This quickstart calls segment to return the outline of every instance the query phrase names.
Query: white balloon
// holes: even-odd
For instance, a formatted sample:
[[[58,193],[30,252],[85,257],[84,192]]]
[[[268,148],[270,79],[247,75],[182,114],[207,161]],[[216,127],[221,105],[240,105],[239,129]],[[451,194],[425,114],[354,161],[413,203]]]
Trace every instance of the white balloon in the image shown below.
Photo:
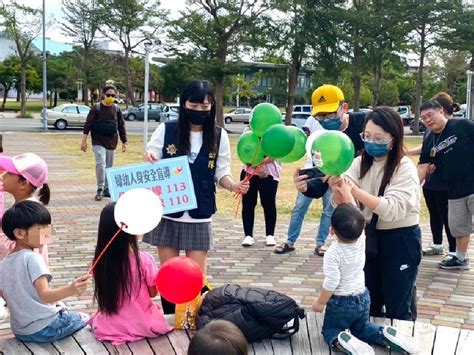
[[[325,132],[327,130],[321,129],[323,130],[318,130],[314,132],[308,137],[306,141],[305,148],[307,156],[310,160],[312,160],[312,156],[311,152],[313,143],[316,138],[321,134]]]
[[[149,232],[155,228],[161,220],[163,211],[162,203],[159,197],[150,190],[142,188],[135,188],[124,193],[117,201],[114,212],[114,219],[119,227],[123,224],[127,225],[122,229],[126,232],[133,235],[140,235]]]

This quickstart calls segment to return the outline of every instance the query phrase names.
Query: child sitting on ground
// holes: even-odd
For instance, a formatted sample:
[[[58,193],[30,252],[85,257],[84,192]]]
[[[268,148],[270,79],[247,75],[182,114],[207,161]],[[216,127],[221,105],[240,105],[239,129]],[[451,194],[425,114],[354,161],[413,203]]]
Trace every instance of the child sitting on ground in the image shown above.
[[[110,245],[97,264],[93,271],[95,283],[94,295],[98,303],[98,311],[89,321],[95,336],[99,341],[111,341],[113,345],[119,345],[126,342],[137,341],[147,337],[153,337],[170,332],[173,328],[167,322],[159,306],[153,303],[150,297],[157,296],[156,281],[157,270],[153,256],[138,249],[137,236],[122,231]],[[95,252],[94,262],[118,229],[114,216],[115,203],[110,203],[102,210],[99,223],[97,244]]]
[[[9,239],[16,241],[15,247],[0,264],[0,292],[7,302],[10,313],[11,331],[19,340],[29,342],[52,342],[66,337],[86,326],[87,315],[76,312],[69,312],[62,304],[55,304],[59,301],[67,297],[80,294],[86,290],[89,276],[80,277],[67,286],[51,289],[48,284],[51,280],[52,276],[43,259],[38,253],[33,252],[33,248],[38,248],[47,243],[51,240],[51,216],[47,209],[40,203],[26,200],[15,204],[4,213],[2,220],[2,229]]]
[[[219,355],[223,354],[230,355],[244,355],[248,354],[248,345],[245,337],[239,328],[231,322],[224,320],[213,320],[204,327],[195,333],[189,344],[187,355]]]
[[[389,347],[397,351],[402,351],[412,354],[416,353],[418,348],[415,339],[401,333],[395,328],[390,326],[382,327],[369,321],[370,298],[369,293],[365,286],[364,270],[365,258],[365,236],[363,232],[365,224],[364,216],[353,204],[341,204],[334,210],[331,220],[331,233],[336,235],[337,241],[331,244],[325,255],[323,263],[324,280],[319,298],[313,303],[312,307],[315,312],[322,312],[326,307],[322,331],[325,340],[329,345],[349,354],[374,354],[374,349],[368,344],[377,344]]]

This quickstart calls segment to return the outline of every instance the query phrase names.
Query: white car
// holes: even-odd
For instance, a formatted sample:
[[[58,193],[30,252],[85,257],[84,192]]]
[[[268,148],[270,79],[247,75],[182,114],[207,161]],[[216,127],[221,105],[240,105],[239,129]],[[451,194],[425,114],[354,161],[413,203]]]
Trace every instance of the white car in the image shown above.
[[[160,121],[163,122],[171,121],[176,120],[178,119],[180,106],[179,104],[164,104],[162,110],[160,114]]]
[[[90,110],[90,107],[84,105],[70,104],[63,104],[47,110],[47,119],[48,125],[54,125],[55,128],[59,130],[63,130],[69,127],[83,127],[86,121],[87,116]]]
[[[236,122],[249,123],[250,118],[252,110],[248,108],[236,108],[236,109],[224,115],[224,122],[227,124],[231,124],[229,123]]]

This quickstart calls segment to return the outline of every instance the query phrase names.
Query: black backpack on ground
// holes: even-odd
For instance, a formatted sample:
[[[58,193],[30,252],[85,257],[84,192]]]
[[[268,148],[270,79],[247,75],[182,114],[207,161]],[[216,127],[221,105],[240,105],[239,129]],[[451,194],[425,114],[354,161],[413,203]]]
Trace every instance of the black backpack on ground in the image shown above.
[[[283,339],[287,338],[299,331],[299,319],[305,318],[305,310],[299,307],[292,298],[278,292],[254,287],[241,287],[238,285],[228,284],[224,286],[210,290],[204,299],[198,314],[196,322],[197,328],[201,328],[214,319],[222,319],[230,321],[240,328],[249,343],[266,338]],[[286,324],[293,321],[292,325]]]
[[[114,116],[114,120],[103,119],[99,116],[100,112],[101,104],[99,103],[95,106],[97,111],[97,116],[93,123],[92,129],[96,134],[104,136],[111,136],[115,135],[118,129],[118,112],[121,109],[115,104],[113,104]]]

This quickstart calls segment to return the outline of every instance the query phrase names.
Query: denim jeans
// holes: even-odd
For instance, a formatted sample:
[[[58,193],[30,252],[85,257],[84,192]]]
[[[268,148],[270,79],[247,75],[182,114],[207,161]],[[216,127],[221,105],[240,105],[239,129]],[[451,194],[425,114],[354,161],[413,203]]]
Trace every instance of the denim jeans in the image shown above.
[[[55,320],[49,325],[36,333],[29,335],[19,335],[15,334],[15,336],[18,340],[26,342],[31,342],[44,343],[56,341],[71,335],[81,329],[86,325],[86,322],[82,319],[80,314],[76,312],[70,312],[64,309],[59,311]]]
[[[109,150],[102,146],[98,145],[93,145],[93,150],[95,154],[96,168],[97,189],[104,189],[108,188],[108,185],[106,177],[106,168],[112,167],[114,160],[115,150]]]
[[[367,289],[358,295],[342,296],[337,296],[333,295],[329,300],[326,306],[322,331],[324,339],[331,346],[336,338],[337,339],[339,333],[349,329],[353,335],[362,341],[371,344],[376,344],[383,345],[382,327],[369,321],[370,297]]]
[[[294,244],[298,238],[301,230],[304,217],[313,199],[302,194],[303,193],[298,192],[297,197],[290,221],[287,240],[288,243]],[[333,209],[331,202],[331,196],[332,192],[329,188],[322,198],[323,204],[323,210],[320,221],[318,232],[315,238],[316,244],[323,245],[328,237]]]

